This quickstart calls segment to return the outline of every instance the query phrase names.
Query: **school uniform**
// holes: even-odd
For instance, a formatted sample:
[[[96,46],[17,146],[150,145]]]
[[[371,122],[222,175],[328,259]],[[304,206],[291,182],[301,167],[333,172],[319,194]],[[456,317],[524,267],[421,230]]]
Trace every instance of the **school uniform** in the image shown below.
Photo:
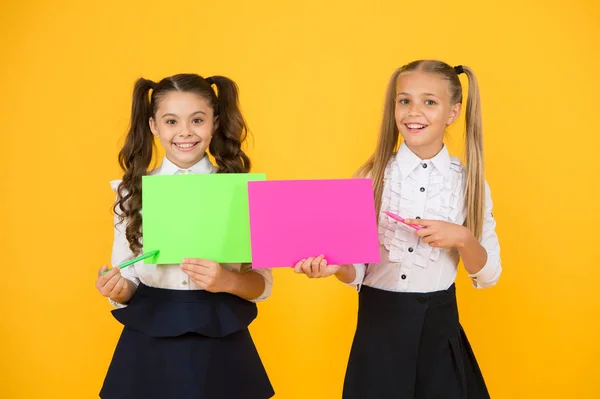
[[[346,372],[343,399],[427,399],[432,398],[465,399],[490,398],[483,377],[466,336],[459,322],[454,283],[460,255],[456,249],[434,248],[420,241],[409,228],[389,218],[382,212],[389,211],[407,218],[442,220],[462,225],[466,218],[464,194],[465,188],[465,169],[458,158],[450,157],[445,147],[431,160],[421,160],[403,143],[386,168],[379,226],[381,259],[379,264],[356,264],[356,278],[351,284],[356,286],[359,292],[359,306],[357,327]],[[485,183],[485,212],[481,244],[488,253],[487,263],[478,273],[469,275],[475,288],[485,288],[495,285],[502,271],[498,240],[495,230],[490,189]]]
[[[184,273],[178,265],[153,265],[140,262],[121,270],[122,275],[137,286],[136,292],[127,305],[110,301],[116,308],[112,314],[124,327],[99,396],[104,399],[232,399],[236,398],[265,399],[272,397],[274,392],[248,330],[248,326],[257,316],[256,302],[265,300],[271,293],[273,281],[270,269],[251,269],[249,265],[235,264],[221,264],[230,271],[259,273],[265,279],[265,291],[252,302],[228,293],[211,293],[203,290]],[[194,174],[213,173],[217,171],[206,156],[188,170],[181,170],[165,157],[160,167],[151,173],[155,175]],[[119,224],[115,214],[115,225],[112,264],[116,265],[134,257],[125,236],[126,222]],[[110,183],[115,191],[121,181],[115,181]],[[186,210],[179,207],[173,212]]]

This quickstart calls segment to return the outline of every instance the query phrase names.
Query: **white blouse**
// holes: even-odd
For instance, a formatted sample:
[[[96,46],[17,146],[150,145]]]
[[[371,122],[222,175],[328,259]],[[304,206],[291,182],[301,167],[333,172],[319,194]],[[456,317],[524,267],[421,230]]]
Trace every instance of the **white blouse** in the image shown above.
[[[122,275],[137,286],[141,282],[148,286],[165,289],[186,290],[200,290],[201,288],[195,283],[180,269],[179,264],[165,265],[145,264],[143,260],[121,270]],[[119,225],[118,215],[114,215],[114,237],[111,264],[115,266],[134,258],[125,235],[126,221]],[[190,168],[185,170],[179,168],[165,157],[160,167],[151,172],[151,175],[170,175],[191,173],[198,174],[214,173],[216,169],[206,155],[202,160]],[[228,270],[239,272],[255,272],[263,276],[265,283],[264,292],[251,302],[258,302],[267,299],[272,291],[273,279],[271,269],[253,269],[248,265],[243,265],[239,263],[231,264],[222,263],[222,266]],[[116,191],[122,180],[111,181],[112,188]],[[117,307],[126,306],[110,300],[112,304]]]
[[[459,259],[458,251],[454,248],[450,249],[434,248],[420,241],[411,230],[388,217],[382,212],[389,211],[408,219],[420,218],[424,219],[441,220],[461,225],[466,221],[465,194],[465,169],[458,158],[450,157],[446,146],[431,160],[422,160],[403,143],[388,165],[385,172],[381,211],[379,218],[379,235],[381,259],[378,264],[355,264],[356,278],[351,284],[360,289],[361,284],[388,291],[403,292],[432,292],[448,289],[455,281]],[[490,189],[486,181],[483,230],[480,244],[486,249],[488,257],[487,263],[478,273],[469,275],[475,288],[487,288],[496,284],[502,271],[498,238],[495,232],[496,223],[492,213],[492,202]]]

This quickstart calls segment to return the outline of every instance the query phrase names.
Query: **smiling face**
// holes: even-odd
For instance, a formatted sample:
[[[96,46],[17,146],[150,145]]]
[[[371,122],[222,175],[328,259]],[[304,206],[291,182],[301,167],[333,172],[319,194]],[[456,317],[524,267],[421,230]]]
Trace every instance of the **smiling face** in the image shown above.
[[[166,157],[177,166],[184,169],[189,168],[198,162],[204,157],[213,135],[215,127],[214,112],[208,101],[196,93],[179,91],[171,91],[161,96],[155,115],[149,121],[152,132],[160,141],[166,152]]]
[[[429,159],[434,157],[441,149],[443,145],[443,138],[446,127],[453,123],[460,113],[461,103],[452,104],[448,80],[437,74],[415,70],[401,73],[397,79],[396,90],[395,115],[396,125],[406,144],[414,153],[422,159]]]

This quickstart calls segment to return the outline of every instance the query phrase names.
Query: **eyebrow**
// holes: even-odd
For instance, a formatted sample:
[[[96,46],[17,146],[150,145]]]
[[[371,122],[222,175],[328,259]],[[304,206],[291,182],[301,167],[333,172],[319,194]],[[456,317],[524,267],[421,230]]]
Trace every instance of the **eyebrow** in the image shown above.
[[[433,96],[439,98],[439,96],[433,93],[423,93],[423,96]],[[412,96],[410,94],[405,92],[400,92],[402,93],[398,93],[396,97],[401,95],[410,96],[408,97]]]
[[[172,113],[166,113],[162,115],[162,118],[167,117],[165,116],[178,117],[176,114]],[[197,114],[202,114],[206,116],[207,114],[203,111],[197,111],[191,114],[191,116],[193,116]]]

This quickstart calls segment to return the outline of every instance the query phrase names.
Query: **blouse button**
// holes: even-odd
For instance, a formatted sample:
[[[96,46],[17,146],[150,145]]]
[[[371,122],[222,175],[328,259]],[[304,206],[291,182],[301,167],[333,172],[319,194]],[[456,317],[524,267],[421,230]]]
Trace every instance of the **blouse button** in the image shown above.
[[[182,284],[185,285],[188,283],[186,281],[182,281]]]
[[[408,250],[408,251],[412,253],[414,250],[414,248],[413,247],[409,247]]]
[[[407,276],[404,274],[402,276],[401,274],[401,279],[404,280],[405,280]]]
[[[423,163],[422,166],[423,168],[427,168],[428,167],[427,163]]]
[[[420,192],[425,192],[425,188],[423,187],[421,187],[420,190]]]
[[[421,217],[419,216],[417,216],[416,219],[421,219]]]

